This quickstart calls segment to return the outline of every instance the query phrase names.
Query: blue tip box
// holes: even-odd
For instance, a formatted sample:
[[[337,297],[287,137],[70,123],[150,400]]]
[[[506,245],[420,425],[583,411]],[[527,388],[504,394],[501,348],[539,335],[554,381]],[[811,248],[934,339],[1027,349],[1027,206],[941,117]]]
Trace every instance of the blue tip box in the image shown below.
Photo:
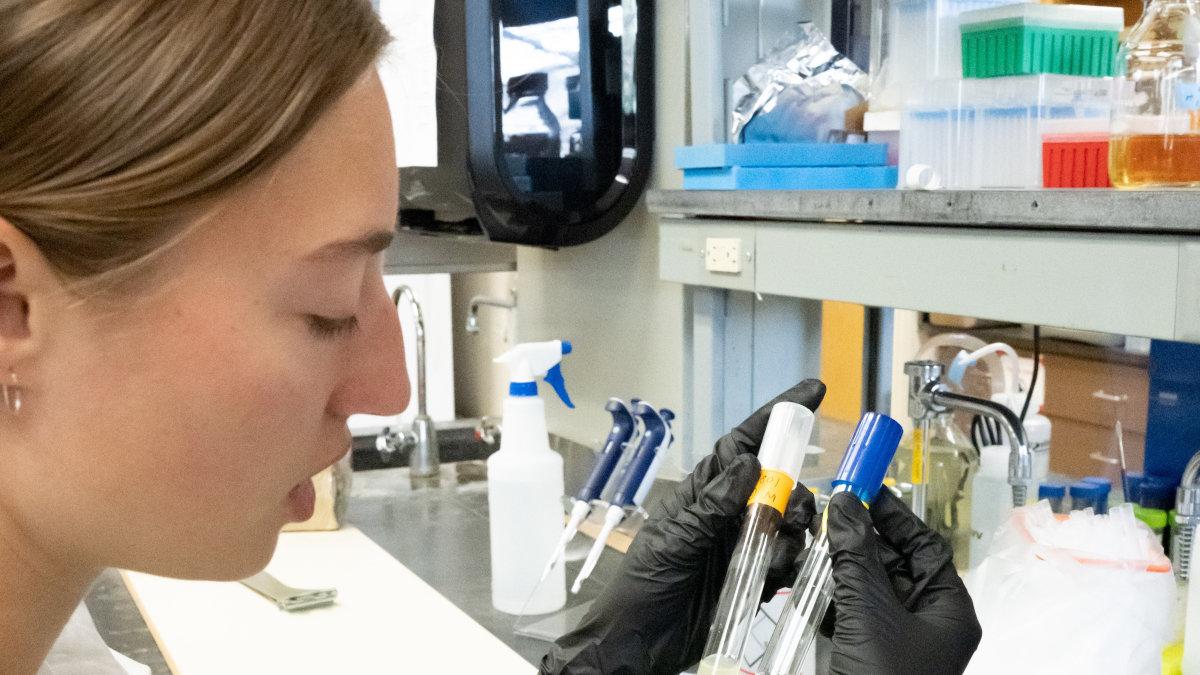
[[[680,147],[675,150],[675,166],[684,170],[684,188],[708,190],[752,189],[770,190],[829,189],[875,189],[896,187],[898,181],[897,168],[887,166],[887,144],[779,143],[753,143],[749,144],[723,144]]]

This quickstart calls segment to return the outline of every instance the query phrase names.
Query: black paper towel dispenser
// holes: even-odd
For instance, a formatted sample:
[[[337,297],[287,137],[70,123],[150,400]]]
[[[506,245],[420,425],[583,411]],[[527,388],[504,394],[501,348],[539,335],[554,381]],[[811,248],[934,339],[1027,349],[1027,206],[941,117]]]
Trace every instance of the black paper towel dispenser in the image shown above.
[[[466,114],[471,201],[479,225],[493,241],[557,248],[590,242],[610,231],[627,215],[640,196],[649,174],[653,136],[653,12],[650,0],[473,0],[465,3]],[[438,49],[445,59],[446,44]]]

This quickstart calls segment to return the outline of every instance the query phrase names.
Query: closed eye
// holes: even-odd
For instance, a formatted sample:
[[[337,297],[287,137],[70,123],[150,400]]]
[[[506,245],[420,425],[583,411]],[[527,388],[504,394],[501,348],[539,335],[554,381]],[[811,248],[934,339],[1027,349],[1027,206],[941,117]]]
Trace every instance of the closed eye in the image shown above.
[[[359,324],[356,315],[344,318],[333,318],[316,315],[308,315],[309,328],[315,336],[321,339],[334,339],[351,334],[358,328]]]

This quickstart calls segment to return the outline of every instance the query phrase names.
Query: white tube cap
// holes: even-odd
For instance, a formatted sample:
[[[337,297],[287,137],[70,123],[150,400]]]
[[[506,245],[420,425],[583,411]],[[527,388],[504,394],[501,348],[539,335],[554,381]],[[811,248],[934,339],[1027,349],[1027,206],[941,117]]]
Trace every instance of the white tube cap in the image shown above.
[[[773,406],[758,456],[762,468],[782,471],[788,474],[793,480],[797,480],[802,467],[814,424],[814,413],[802,405],[791,402],[780,402]]]

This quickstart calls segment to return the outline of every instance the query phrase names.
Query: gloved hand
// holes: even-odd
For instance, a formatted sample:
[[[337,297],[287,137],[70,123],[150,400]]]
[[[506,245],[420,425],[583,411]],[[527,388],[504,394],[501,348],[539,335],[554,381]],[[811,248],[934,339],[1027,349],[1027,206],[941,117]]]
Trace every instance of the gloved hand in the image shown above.
[[[922,522],[886,488],[882,489],[868,511],[851,493],[835,494],[829,505],[828,533],[834,581],[831,674],[902,674],[909,675],[962,673],[980,642],[982,632],[969,594],[953,566],[951,546]]]
[[[756,456],[773,404],[782,401],[796,402],[815,411],[824,396],[825,386],[817,380],[805,380],[763,407],[717,442],[714,453],[704,458],[672,494],[662,500],[628,549],[620,574],[597,599],[577,629],[560,639],[541,664],[541,673],[645,675],[651,673],[676,675],[700,658],[748,501],[761,471]],[[815,513],[813,496],[799,484],[792,496],[780,530],[764,596],[790,584],[797,574],[796,559],[805,544],[804,535]]]

